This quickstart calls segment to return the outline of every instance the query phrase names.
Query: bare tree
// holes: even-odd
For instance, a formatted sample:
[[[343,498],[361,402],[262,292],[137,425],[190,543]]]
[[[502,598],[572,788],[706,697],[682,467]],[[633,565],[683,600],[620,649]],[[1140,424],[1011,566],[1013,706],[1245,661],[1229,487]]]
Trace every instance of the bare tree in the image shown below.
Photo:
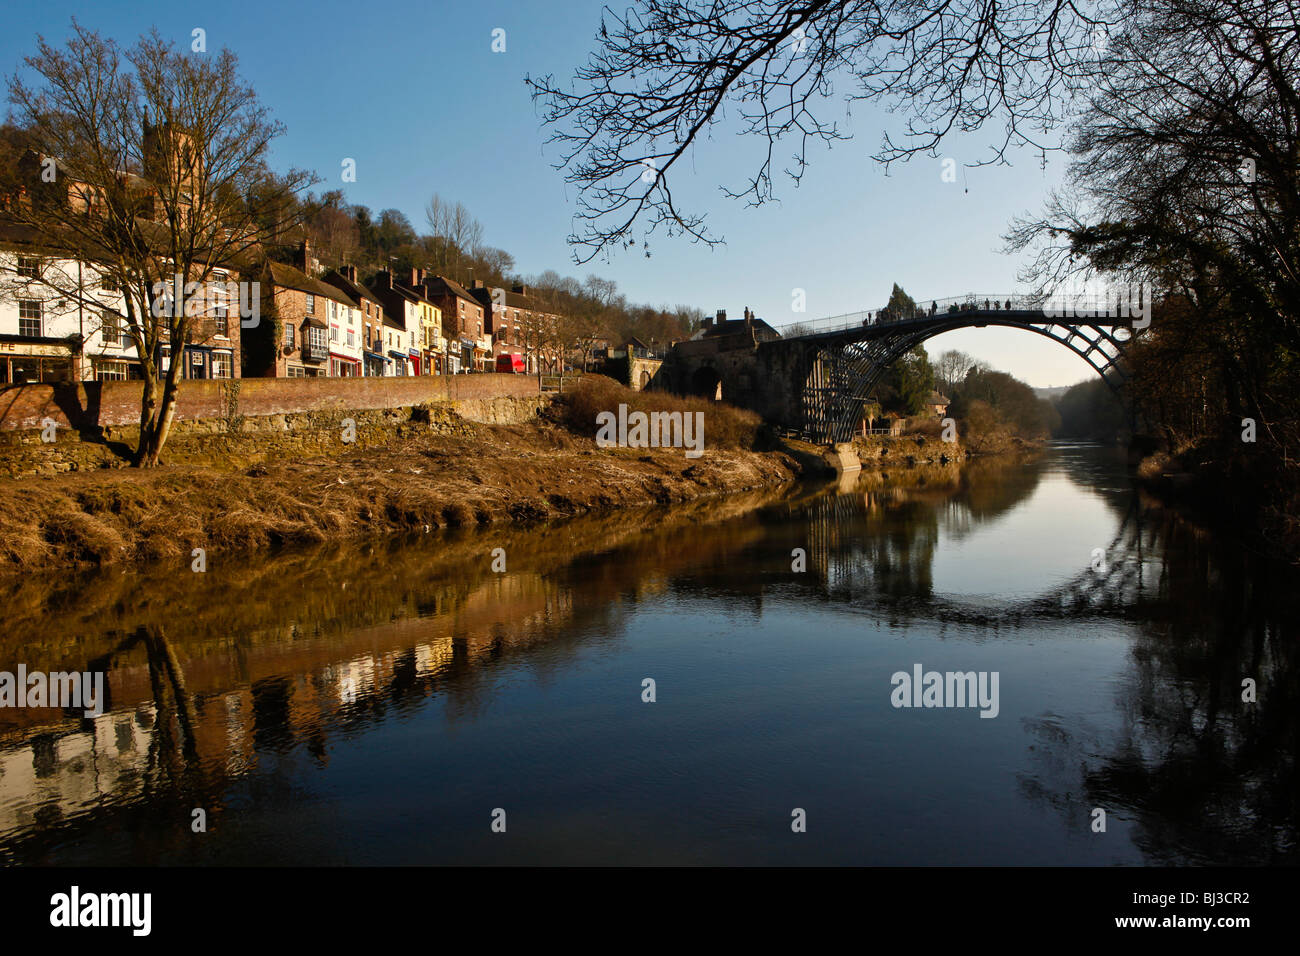
[[[6,210],[7,219],[41,237],[42,248],[54,258],[91,264],[119,294],[105,298],[101,283],[74,282],[69,268],[50,268],[15,277],[15,281],[41,283],[53,295],[120,319],[134,344],[143,376],[137,467],[157,465],[174,416],[183,347],[205,333],[204,313],[214,298],[202,288],[240,264],[259,243],[278,235],[299,216],[298,194],[312,184],[312,176],[297,169],[279,178],[265,165],[269,143],[281,130],[239,75],[234,53],[184,54],[153,30],[127,52],[74,22],[72,35],[61,50],[39,39],[37,55],[25,59],[37,86],[16,75],[8,84],[15,122],[24,128],[41,162],[32,169],[27,197]]]
[[[1039,244],[1039,255],[1026,273],[1044,291],[1076,275],[1115,274],[1151,284],[1158,299],[1173,297],[1191,305],[1191,314],[1180,306],[1169,313],[1174,339],[1144,350],[1149,359],[1159,355],[1162,368],[1151,379],[1164,393],[1187,378],[1172,361],[1195,345],[1196,363],[1214,355],[1226,394],[1219,427],[1229,434],[1243,412],[1259,419],[1267,432],[1270,420],[1294,419],[1294,393],[1300,382],[1283,355],[1300,351],[1300,33],[1300,14],[1294,5],[1261,0],[1139,0],[1126,23],[1111,39],[1107,66],[1079,120],[1070,147],[1075,156],[1066,191],[1052,198],[1044,215],[1016,221],[1008,237],[1013,251]],[[1153,322],[1152,335],[1167,335]],[[1177,328],[1188,321],[1203,328]]]
[[[977,365],[976,360],[966,353],[956,350],[947,350],[940,354],[934,363],[935,376],[939,383],[951,394],[953,389],[964,380],[968,371]]]
[[[932,151],[952,130],[971,131],[996,118],[1003,128],[983,163],[1002,161],[1011,146],[1054,147],[1046,138],[1084,78],[1095,71],[1098,34],[1115,15],[1119,0],[949,0],[936,4],[869,0],[636,0],[623,15],[605,8],[595,51],[570,85],[548,76],[527,80],[561,149],[560,167],[579,189],[578,232],[569,238],[581,263],[619,244],[632,245],[634,225],[713,243],[702,216],[679,208],[671,188],[675,167],[731,110],[740,132],[760,140],[753,172],[744,187],[723,191],[757,205],[772,199],[776,148],[788,138],[794,147],[793,164],[784,171],[797,183],[804,173],[809,142],[845,139],[837,124],[824,118],[838,79],[850,88],[846,100],[869,100],[909,109],[911,116],[902,144],[886,136],[875,158],[885,163]]]
[[[463,204],[448,202],[435,193],[426,205],[426,218],[435,247],[435,262],[442,272],[459,281],[467,281],[464,274],[465,264],[473,249],[482,245],[483,227],[469,212]]]

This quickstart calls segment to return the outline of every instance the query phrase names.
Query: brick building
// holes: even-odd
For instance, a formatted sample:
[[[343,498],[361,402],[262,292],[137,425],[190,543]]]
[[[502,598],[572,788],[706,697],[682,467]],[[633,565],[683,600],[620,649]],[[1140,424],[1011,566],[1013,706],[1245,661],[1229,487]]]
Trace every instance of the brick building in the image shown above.
[[[452,372],[466,369],[487,370],[492,369],[494,360],[491,333],[488,328],[484,305],[468,291],[452,279],[442,276],[425,277],[422,282],[427,297],[441,308],[449,358],[454,359]]]
[[[338,307],[352,308],[349,298],[341,289],[308,275],[300,268],[267,259],[249,273],[261,283],[261,314],[257,327],[244,330],[242,362],[244,375],[252,377],[330,377],[332,344],[338,357],[354,364],[350,374],[361,374],[360,344],[348,352],[339,341],[331,342],[331,313],[336,333],[341,330]],[[354,318],[352,327],[355,334],[360,334],[359,321]]]

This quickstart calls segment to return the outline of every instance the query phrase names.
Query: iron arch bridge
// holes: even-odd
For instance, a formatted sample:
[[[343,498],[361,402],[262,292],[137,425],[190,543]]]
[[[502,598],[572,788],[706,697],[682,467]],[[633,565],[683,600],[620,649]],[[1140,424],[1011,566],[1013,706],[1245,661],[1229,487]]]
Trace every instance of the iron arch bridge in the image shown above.
[[[1139,295],[1057,299],[1013,295],[970,295],[930,302],[908,315],[891,315],[887,309],[864,311],[786,327],[785,334],[748,322],[728,322],[726,331],[715,329],[674,347],[655,386],[685,394],[700,394],[752,409],[767,419],[820,444],[849,441],[876,386],[889,366],[923,341],[952,330],[993,326],[1031,331],[1065,346],[1085,361],[1117,394],[1128,380],[1122,354],[1136,332],[1150,323],[1149,301],[1145,308]]]
[[[1003,295],[937,300],[910,316],[891,316],[884,310],[839,316],[806,325],[799,335],[781,341],[818,346],[802,390],[802,430],[809,439],[826,442],[848,442],[867,402],[887,369],[917,345],[930,338],[956,329],[992,326],[1019,329],[1039,334],[1068,348],[1086,362],[1108,386],[1118,393],[1128,376],[1121,358],[1137,327],[1144,327],[1139,304],[1120,297],[1045,303],[1040,299]]]

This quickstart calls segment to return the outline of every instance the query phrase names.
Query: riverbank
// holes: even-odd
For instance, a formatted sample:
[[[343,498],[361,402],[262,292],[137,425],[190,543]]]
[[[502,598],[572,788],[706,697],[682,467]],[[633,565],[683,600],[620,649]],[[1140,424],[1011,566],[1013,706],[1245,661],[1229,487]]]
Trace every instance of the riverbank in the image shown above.
[[[656,504],[666,505],[834,477],[823,447],[796,441],[778,441],[754,414],[704,400],[629,390],[597,375],[563,396],[480,396],[386,408],[321,407],[294,413],[247,415],[227,404],[217,417],[199,417],[179,423],[164,452],[164,466],[144,471],[123,467],[134,437],[132,426],[60,431],[52,444],[30,430],[0,437],[0,497],[0,575],[46,570],[167,564],[189,570],[196,548],[210,561],[245,553],[474,527],[529,526],[550,520]],[[841,485],[952,488],[961,484],[963,464],[982,456],[935,434],[861,438],[852,444],[862,469],[841,476]],[[686,448],[597,447],[597,414],[626,405],[628,413],[661,411],[704,416],[704,454],[687,458]],[[1016,457],[1035,449],[1017,447],[994,457]]]
[[[1295,492],[1295,472],[1288,473],[1286,463],[1262,457],[1254,458],[1242,454],[1239,448],[1224,449],[1208,443],[1187,448],[1176,454],[1161,449],[1142,456],[1136,466],[1136,478],[1145,491],[1164,503],[1189,510],[1217,528],[1231,534],[1278,559],[1300,566],[1300,493]]]
[[[725,420],[745,414],[719,408],[709,412],[720,444],[708,440],[703,456],[689,460],[682,449],[597,448],[593,429],[568,425],[566,400],[543,403],[529,420],[511,424],[472,422],[439,405],[377,413],[355,424],[356,436],[346,443],[344,411],[293,428],[262,432],[242,422],[238,431],[179,435],[167,448],[165,467],[143,471],[114,467],[0,481],[0,574],[58,568],[173,562],[189,570],[193,549],[203,548],[209,562],[219,555],[461,527],[521,524],[639,505],[673,503],[790,483],[813,473],[813,464],[784,449],[753,451]]]

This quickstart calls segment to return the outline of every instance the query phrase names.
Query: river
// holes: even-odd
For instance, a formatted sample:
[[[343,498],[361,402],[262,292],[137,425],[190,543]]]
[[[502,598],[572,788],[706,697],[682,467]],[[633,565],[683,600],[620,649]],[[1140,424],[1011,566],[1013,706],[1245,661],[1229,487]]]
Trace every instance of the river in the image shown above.
[[[210,555],[204,573],[188,566],[44,577],[0,583],[8,626],[0,639],[0,670],[107,672],[107,709],[86,718],[78,710],[0,708],[0,861],[7,864],[1259,864],[1297,862],[1296,725],[1299,723],[1294,572],[1139,494],[1113,451],[1085,445],[1056,444],[1030,462],[967,466],[961,484],[843,483],[676,507],[596,516],[531,529],[441,535],[257,557]],[[925,702],[897,676],[938,672],[944,682],[932,702],[961,703],[943,674],[976,675],[987,697],[960,706],[896,706]]]

